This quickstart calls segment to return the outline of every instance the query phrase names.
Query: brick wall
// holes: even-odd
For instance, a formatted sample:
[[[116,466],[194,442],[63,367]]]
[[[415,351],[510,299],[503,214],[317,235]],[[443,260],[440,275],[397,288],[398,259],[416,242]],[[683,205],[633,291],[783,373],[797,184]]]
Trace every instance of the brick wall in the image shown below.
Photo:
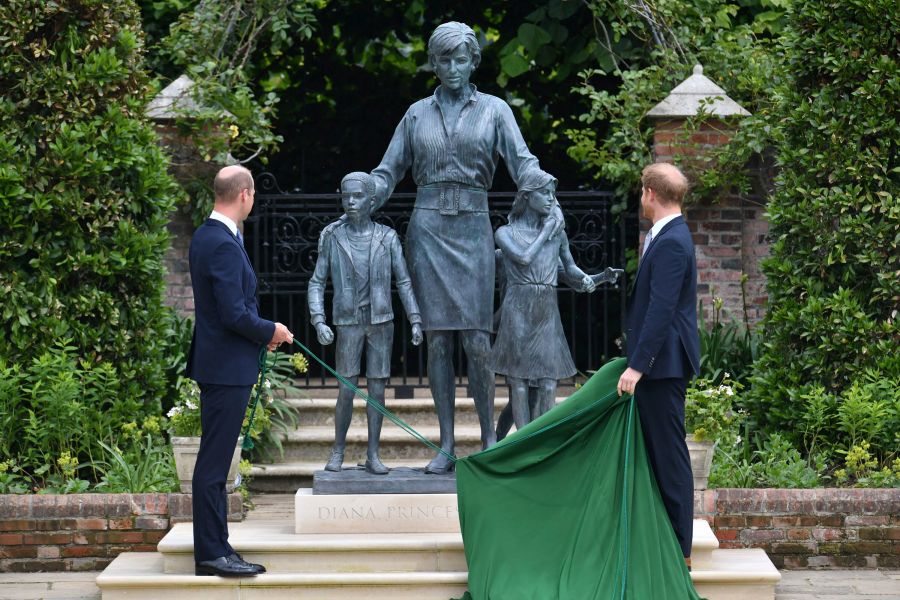
[[[103,570],[120,552],[155,552],[157,544],[173,524],[191,520],[191,496],[187,494],[74,494],[70,495],[0,495],[0,572],[75,571]],[[240,494],[230,494],[229,499],[229,520],[236,521],[242,519]]]
[[[694,239],[698,268],[698,297],[702,302],[709,321],[713,297],[723,298],[723,319],[743,321],[745,301],[748,321],[755,323],[763,317],[767,297],[764,277],[759,262],[769,254],[769,245],[767,241],[768,224],[764,217],[762,199],[753,194],[746,197],[724,194],[713,202],[706,201],[692,205],[685,210],[685,217]],[[656,161],[675,162],[683,166],[690,179],[705,164],[701,158],[717,146],[726,143],[731,137],[730,125],[716,121],[703,122],[697,131],[687,136],[683,130],[684,120],[676,119],[657,123],[654,134],[653,153]],[[641,225],[641,241],[651,224],[644,220]],[[742,275],[746,275],[745,291],[746,299],[742,296],[741,282]]]
[[[188,260],[188,252],[191,239],[194,229],[191,218],[180,211],[172,212],[172,217],[167,227],[171,236],[171,244],[164,258],[166,270],[165,278],[166,288],[164,303],[169,306],[173,307],[180,316],[194,318],[194,304]]]
[[[900,489],[824,489],[792,490],[780,489],[720,489],[695,492],[695,517],[707,519],[720,542],[720,548],[763,548],[778,568],[900,568]]]

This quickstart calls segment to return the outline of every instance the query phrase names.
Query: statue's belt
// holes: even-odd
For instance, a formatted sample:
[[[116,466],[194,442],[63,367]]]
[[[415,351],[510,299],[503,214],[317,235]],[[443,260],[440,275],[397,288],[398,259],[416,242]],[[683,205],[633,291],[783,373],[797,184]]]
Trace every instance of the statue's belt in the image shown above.
[[[483,189],[449,185],[431,185],[418,187],[415,205],[415,209],[438,210],[441,215],[456,215],[460,213],[488,213],[487,191]]]

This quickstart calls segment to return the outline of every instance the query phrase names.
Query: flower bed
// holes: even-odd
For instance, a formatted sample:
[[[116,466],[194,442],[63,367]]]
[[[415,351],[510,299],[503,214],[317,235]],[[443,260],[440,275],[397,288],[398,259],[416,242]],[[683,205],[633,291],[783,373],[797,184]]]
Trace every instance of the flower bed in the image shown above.
[[[0,495],[0,572],[75,571],[89,571],[102,570],[121,552],[154,552],[158,542],[175,523],[191,520],[191,496],[187,494],[73,494],[69,495]],[[230,494],[228,508],[230,521],[242,520],[240,493]]]

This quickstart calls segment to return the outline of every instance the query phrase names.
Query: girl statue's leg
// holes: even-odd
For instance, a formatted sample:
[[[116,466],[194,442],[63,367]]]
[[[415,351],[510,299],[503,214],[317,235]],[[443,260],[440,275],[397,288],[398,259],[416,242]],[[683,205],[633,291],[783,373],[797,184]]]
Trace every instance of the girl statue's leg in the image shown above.
[[[537,392],[538,396],[538,412],[532,416],[536,418],[552,409],[555,405],[556,398],[557,380],[544,378],[539,380]]]
[[[519,378],[508,377],[507,380],[509,386],[510,398],[509,400],[511,407],[513,418],[517,429],[520,429],[531,421],[531,411],[529,410],[528,399],[529,393],[527,381]]]

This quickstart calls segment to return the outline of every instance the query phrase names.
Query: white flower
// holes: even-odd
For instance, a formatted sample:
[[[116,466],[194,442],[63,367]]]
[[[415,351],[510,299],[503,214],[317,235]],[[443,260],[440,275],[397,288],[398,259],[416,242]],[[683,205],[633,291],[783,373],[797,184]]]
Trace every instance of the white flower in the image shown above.
[[[724,379],[730,379],[731,377],[731,375],[727,372],[725,372],[724,375]]]
[[[180,406],[174,406],[168,411],[167,415],[170,419],[171,418],[179,414],[181,414],[182,410]]]
[[[271,383],[267,378],[264,382],[264,385],[266,389],[270,389],[271,387]]]
[[[188,399],[185,403],[186,407],[191,410],[195,410],[197,409],[197,405],[192,401]]]
[[[725,391],[726,395],[729,396],[733,396],[734,394],[732,387],[728,386],[726,386]]]

